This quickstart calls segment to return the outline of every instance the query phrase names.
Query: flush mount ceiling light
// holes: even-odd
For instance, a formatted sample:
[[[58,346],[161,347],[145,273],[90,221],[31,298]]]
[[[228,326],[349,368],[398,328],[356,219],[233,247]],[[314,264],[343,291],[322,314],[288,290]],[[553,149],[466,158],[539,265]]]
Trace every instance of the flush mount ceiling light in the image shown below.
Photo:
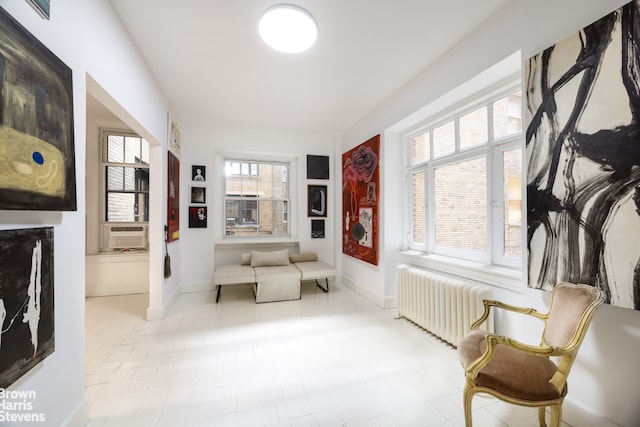
[[[314,44],[317,38],[317,27],[314,19],[307,11],[297,6],[286,4],[281,4],[270,7],[262,14],[259,24],[259,31],[260,35],[267,45],[276,50],[287,53],[297,53],[308,49]]]

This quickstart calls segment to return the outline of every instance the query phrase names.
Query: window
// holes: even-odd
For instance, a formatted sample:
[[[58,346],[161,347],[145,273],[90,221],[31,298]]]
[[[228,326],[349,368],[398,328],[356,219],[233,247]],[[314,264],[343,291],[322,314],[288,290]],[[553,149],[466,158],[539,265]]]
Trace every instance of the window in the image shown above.
[[[433,118],[406,134],[408,161],[407,175],[409,206],[409,247],[416,250],[495,265],[520,267],[522,252],[522,164],[521,95],[518,83],[490,95],[478,96],[453,113]]]
[[[120,131],[102,131],[102,138],[103,143],[102,158],[105,194],[104,203],[104,221],[108,223],[134,223],[149,222],[149,143],[137,135]]]
[[[278,237],[289,236],[290,232],[288,223],[289,195],[289,185],[288,178],[289,164],[285,162],[265,161],[247,161],[232,159],[224,159],[225,181],[224,185],[225,191],[224,201],[225,211],[225,236],[267,236]]]

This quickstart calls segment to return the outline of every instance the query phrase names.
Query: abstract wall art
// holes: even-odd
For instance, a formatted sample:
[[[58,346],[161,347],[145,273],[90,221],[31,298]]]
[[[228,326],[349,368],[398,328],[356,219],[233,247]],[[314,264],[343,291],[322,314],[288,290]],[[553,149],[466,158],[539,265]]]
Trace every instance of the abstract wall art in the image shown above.
[[[189,206],[189,228],[207,228],[207,206]]]
[[[327,185],[308,185],[307,204],[307,215],[310,217],[327,217]]]
[[[378,235],[379,213],[379,167],[380,135],[377,135],[351,150],[342,154],[342,217],[343,253],[374,265],[378,265]]]
[[[52,353],[55,349],[54,324],[54,284],[53,227],[0,231],[0,302],[0,388],[6,388]]]
[[[167,242],[171,242],[179,239],[180,235],[179,227],[180,213],[180,163],[178,158],[170,151],[168,151],[168,177],[167,200],[168,205],[167,216],[168,233],[167,238]]]
[[[530,287],[549,290],[561,281],[588,283],[603,289],[610,304],[640,310],[640,207],[640,8],[640,2],[631,2],[526,61],[525,66],[525,103],[527,170],[527,205],[528,282]]]
[[[68,211],[76,210],[75,156],[74,139],[72,71],[58,58],[4,10],[0,9],[0,209]]]

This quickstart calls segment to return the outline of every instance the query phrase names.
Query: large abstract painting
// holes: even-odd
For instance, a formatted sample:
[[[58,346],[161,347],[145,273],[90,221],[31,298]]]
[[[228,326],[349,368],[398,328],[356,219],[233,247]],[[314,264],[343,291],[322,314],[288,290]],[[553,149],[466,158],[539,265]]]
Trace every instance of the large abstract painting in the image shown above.
[[[0,209],[76,211],[75,159],[73,113],[72,72],[68,67],[4,10],[0,9]]]
[[[48,356],[54,352],[54,284],[53,227],[0,231],[0,299],[0,388],[6,388]]]
[[[380,135],[377,135],[349,151],[342,154],[342,174],[343,178],[342,197],[342,215],[343,253],[374,265],[378,264],[379,185],[379,163]]]
[[[526,122],[528,229],[527,241],[529,252],[528,274],[530,287],[550,290],[560,281],[587,283],[605,290],[610,304],[640,310],[640,162],[640,2],[635,0],[526,61],[525,66],[526,92]]]

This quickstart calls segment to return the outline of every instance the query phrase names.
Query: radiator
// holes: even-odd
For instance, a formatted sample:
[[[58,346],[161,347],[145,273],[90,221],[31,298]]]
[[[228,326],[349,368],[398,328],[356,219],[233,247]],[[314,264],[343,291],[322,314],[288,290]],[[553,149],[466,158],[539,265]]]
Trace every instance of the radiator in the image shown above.
[[[483,299],[492,299],[492,292],[490,287],[470,283],[459,279],[455,279],[436,273],[404,265],[399,265],[396,270],[397,286],[397,305],[398,317],[403,317],[409,320],[452,345],[457,346],[458,341],[470,330],[470,325],[482,315],[484,308]],[[491,316],[480,328],[493,332],[493,320]]]

